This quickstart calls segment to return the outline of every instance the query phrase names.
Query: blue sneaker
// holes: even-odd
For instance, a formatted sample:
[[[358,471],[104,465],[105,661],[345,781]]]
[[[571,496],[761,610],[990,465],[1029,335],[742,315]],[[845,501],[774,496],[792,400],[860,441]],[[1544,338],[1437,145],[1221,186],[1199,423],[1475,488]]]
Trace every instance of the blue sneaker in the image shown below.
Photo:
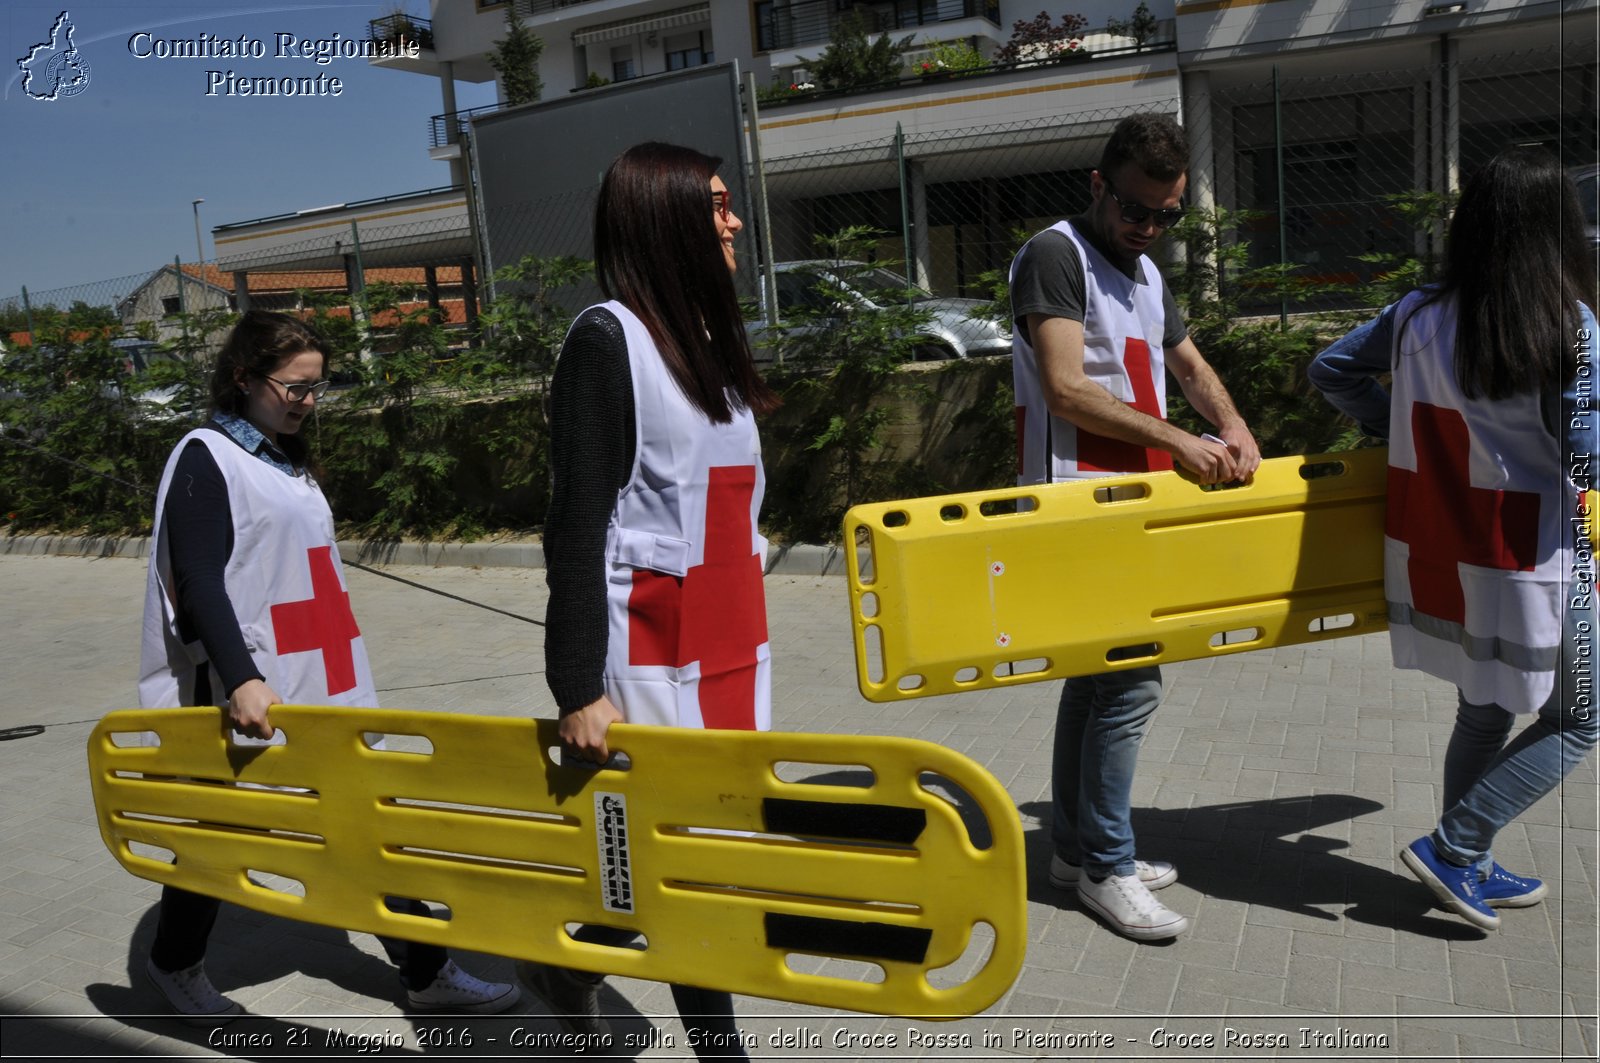
[[[1498,914],[1484,902],[1475,866],[1461,867],[1451,864],[1440,857],[1430,836],[1423,836],[1400,851],[1400,859],[1414,875],[1429,888],[1446,908],[1477,926],[1487,930],[1497,929],[1501,920]]]
[[[1531,906],[1540,902],[1548,892],[1546,884],[1540,879],[1515,875],[1494,862],[1490,875],[1480,882],[1480,893],[1485,904],[1492,908],[1514,908]]]

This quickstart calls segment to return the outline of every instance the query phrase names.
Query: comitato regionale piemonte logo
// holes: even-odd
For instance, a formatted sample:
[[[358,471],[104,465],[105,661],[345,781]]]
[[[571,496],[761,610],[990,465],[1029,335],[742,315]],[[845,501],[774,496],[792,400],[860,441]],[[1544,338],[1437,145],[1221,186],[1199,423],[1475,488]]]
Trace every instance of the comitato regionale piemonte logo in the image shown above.
[[[50,102],[82,93],[90,83],[90,67],[73,43],[72,38],[75,28],[68,11],[63,10],[51,27],[48,40],[33,46],[17,63],[23,74],[21,86],[26,95],[35,100]]]

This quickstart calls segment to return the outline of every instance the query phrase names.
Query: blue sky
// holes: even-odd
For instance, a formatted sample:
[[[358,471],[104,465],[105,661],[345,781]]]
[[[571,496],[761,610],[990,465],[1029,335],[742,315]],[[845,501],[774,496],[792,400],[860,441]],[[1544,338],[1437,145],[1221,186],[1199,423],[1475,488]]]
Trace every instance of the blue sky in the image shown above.
[[[290,33],[301,39],[364,39],[368,21],[392,12],[395,3],[264,4],[218,0],[159,3],[7,0],[0,8],[0,132],[9,150],[0,175],[0,299],[84,285],[155,269],[177,256],[190,263],[196,256],[192,199],[205,198],[200,210],[206,257],[212,258],[211,226],[302,209],[448,185],[448,166],[428,158],[428,117],[443,111],[438,82],[433,77],[373,67],[365,58],[338,58],[321,67],[307,58],[275,58],[275,34]],[[43,102],[24,93],[18,61],[46,39],[63,9],[76,27],[72,42],[89,69],[88,84],[76,94]],[[339,97],[209,97],[207,70],[231,70],[243,77],[338,77],[344,85]],[[157,40],[246,37],[264,42],[266,58],[135,58],[128,41],[143,30]],[[457,106],[466,108],[494,102],[494,85],[458,85]],[[426,14],[426,3],[412,0],[411,11]],[[41,76],[29,84],[36,93],[47,85]]]

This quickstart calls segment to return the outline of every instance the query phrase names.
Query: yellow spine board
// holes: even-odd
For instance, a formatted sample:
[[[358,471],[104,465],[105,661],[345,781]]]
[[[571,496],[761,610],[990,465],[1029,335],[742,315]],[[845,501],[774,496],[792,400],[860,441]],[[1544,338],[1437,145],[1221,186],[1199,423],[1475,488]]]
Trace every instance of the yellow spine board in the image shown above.
[[[1382,561],[1387,449],[1266,460],[1251,484],[1210,490],[1168,471],[856,506],[844,522],[859,685],[864,698],[880,702],[1074,676],[1367,633],[1386,627]]]
[[[555,722],[376,709],[286,706],[272,710],[284,745],[241,747],[227,739],[216,708],[122,711],[107,715],[88,740],[91,781],[103,840],[120,863],[138,876],[286,917],[458,948],[827,1007],[934,1018],[973,1015],[998,999],[1017,977],[1027,938],[1021,829],[1013,801],[991,774],[958,753],[915,739],[614,726],[610,743],[629,758],[625,769],[559,766]],[[566,928],[584,922],[637,930],[639,947],[616,948],[575,941]],[[419,899],[448,910],[446,920],[387,911],[384,897]],[[152,731],[159,746],[130,744]],[[385,735],[377,750],[363,734]]]

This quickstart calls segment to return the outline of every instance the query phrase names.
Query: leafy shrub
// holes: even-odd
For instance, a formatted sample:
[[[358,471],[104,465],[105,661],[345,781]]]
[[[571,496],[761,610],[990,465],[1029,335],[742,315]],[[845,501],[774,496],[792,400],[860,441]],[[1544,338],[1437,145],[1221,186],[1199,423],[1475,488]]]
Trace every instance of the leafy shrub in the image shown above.
[[[328,474],[336,514],[361,534],[385,539],[407,534],[472,539],[491,527],[527,526],[540,516],[527,497],[541,491],[547,472],[545,393],[568,318],[553,293],[589,274],[590,263],[574,258],[542,259],[530,256],[496,273],[497,299],[478,319],[483,336],[462,351],[426,308],[404,309],[391,287],[371,285],[363,301],[367,319],[395,323],[384,335],[361,337],[370,350],[360,365],[361,382],[347,393],[337,414],[320,418],[317,454]],[[470,446],[486,454],[490,461],[463,464],[462,456]],[[318,324],[350,341],[350,333],[335,319]]]
[[[1087,22],[1083,16],[1076,14],[1063,14],[1059,24],[1055,24],[1047,12],[1041,11],[1034,19],[1014,21],[1011,38],[996,53],[993,60],[997,63],[1012,63],[1059,58],[1079,50],[1075,42],[1080,39]]]
[[[1141,0],[1129,19],[1112,18],[1108,20],[1106,32],[1114,36],[1130,37],[1134,39],[1137,47],[1141,48],[1155,33],[1159,26],[1159,21],[1152,15],[1146,3]]]
[[[1187,260],[1168,273],[1169,285],[1183,309],[1191,338],[1219,375],[1267,458],[1336,449],[1349,443],[1339,415],[1306,382],[1305,367],[1331,334],[1326,323],[1311,317],[1293,318],[1282,324],[1277,317],[1248,317],[1241,312],[1240,293],[1276,292],[1301,286],[1294,267],[1271,266],[1248,269],[1249,243],[1235,237],[1258,213],[1217,208],[1209,210],[1191,209],[1171,231],[1171,238],[1186,245]],[[1180,393],[1169,394],[1169,419],[1193,432],[1206,431],[1204,423],[1188,406]]]
[[[0,367],[0,508],[14,532],[41,528],[102,534],[147,529],[153,509],[153,496],[167,452],[189,426],[146,418],[128,385],[121,354],[111,345],[111,329],[77,330],[62,322],[38,328],[35,343],[8,351]]]
[[[920,76],[927,77],[936,75],[965,76],[987,68],[990,64],[971,43],[966,41],[958,41],[939,46],[933,52],[930,58],[918,64],[915,71]]]
[[[867,15],[862,8],[852,8],[833,24],[829,44],[820,57],[805,61],[811,77],[825,89],[859,89],[898,80],[904,68],[903,55],[910,46],[913,34],[895,41],[887,33],[869,41],[870,24]]]

